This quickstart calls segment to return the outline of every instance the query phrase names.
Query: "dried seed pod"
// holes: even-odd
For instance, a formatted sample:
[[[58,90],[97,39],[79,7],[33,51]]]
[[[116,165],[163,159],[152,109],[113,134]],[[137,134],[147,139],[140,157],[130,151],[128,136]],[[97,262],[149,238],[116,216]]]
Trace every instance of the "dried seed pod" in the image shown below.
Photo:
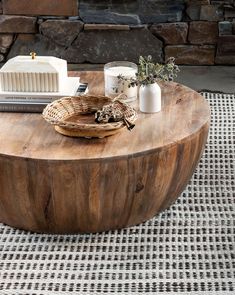
[[[103,108],[95,113],[95,121],[98,123],[106,123],[123,121],[126,126],[128,129],[129,130],[133,129],[135,125],[130,122],[126,119],[125,113],[126,105],[125,103],[119,100],[115,100],[113,103],[103,106]]]

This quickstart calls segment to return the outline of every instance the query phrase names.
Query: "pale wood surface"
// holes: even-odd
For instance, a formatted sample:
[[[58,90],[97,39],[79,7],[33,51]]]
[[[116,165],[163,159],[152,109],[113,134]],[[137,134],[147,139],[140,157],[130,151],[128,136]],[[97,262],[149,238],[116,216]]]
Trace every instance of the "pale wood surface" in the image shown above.
[[[208,136],[210,113],[208,105],[204,98],[195,92],[178,84],[171,83],[163,85],[163,112],[151,115],[140,114],[136,127],[132,133],[126,130],[121,133],[105,139],[78,139],[68,138],[59,134],[37,114],[16,114],[0,113],[0,222],[19,228],[39,232],[58,233],[97,232],[112,229],[121,228],[141,223],[168,207],[173,203],[183,190],[191,177],[202,154]],[[81,73],[81,81],[88,82],[92,92],[101,94],[103,90],[103,73]]]
[[[198,131],[203,125],[207,124],[209,116],[209,109],[205,100],[197,93],[181,85],[173,83],[166,83],[163,89],[163,108],[162,112],[152,115],[140,113],[134,130],[130,132],[126,129],[115,136],[103,139],[79,139],[64,137],[57,133],[52,126],[45,122],[41,115],[37,114],[22,114],[0,113],[0,154],[27,158],[60,160],[63,159],[96,159],[113,157],[128,156],[139,153],[143,154],[151,150],[162,148],[180,141]],[[81,76],[81,81],[89,83],[89,87],[92,93],[103,94],[103,72],[82,72],[76,74]]]

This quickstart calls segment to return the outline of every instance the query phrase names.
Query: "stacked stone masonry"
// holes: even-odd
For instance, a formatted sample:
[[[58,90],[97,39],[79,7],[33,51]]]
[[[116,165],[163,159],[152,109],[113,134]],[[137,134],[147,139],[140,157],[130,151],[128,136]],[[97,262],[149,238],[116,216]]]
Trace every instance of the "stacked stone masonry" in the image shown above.
[[[66,59],[70,63],[87,63],[102,64],[114,60],[128,60],[137,62],[139,55],[152,55],[157,62],[164,62],[171,56],[175,56],[177,64],[196,65],[235,64],[235,0],[214,1],[206,0],[122,0],[118,1],[100,0],[0,0],[0,63],[19,54],[27,55],[33,50],[39,55],[52,55]]]

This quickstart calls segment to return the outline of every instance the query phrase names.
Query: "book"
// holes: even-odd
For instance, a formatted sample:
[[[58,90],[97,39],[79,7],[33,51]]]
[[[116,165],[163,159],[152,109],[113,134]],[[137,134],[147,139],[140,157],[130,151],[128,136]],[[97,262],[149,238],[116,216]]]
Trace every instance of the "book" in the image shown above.
[[[51,103],[53,100],[58,99],[65,96],[77,96],[85,94],[88,92],[88,84],[86,83],[76,83],[76,88],[72,91],[74,92],[66,93],[54,94],[50,96],[44,93],[43,94],[43,95],[36,94],[28,96],[24,93],[26,95],[19,94],[16,96],[11,96],[9,93],[6,97],[1,95],[3,93],[0,93],[0,112],[20,112],[37,113],[41,113],[48,103]]]

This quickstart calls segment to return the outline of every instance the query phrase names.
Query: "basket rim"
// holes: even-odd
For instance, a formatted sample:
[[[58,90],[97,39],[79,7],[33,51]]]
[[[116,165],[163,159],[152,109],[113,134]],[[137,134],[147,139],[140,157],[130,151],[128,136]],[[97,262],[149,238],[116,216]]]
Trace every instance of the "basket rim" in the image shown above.
[[[87,123],[87,124],[76,122],[70,122],[64,120],[66,119],[54,119],[49,113],[52,107],[53,109],[54,107],[54,112],[57,108],[57,104],[59,106],[60,102],[65,100],[78,99],[82,101],[83,100],[102,99],[106,101],[103,105],[106,105],[115,101],[111,98],[107,96],[101,95],[83,95],[81,96],[66,96],[54,101],[47,105],[43,111],[42,115],[45,120],[49,123],[53,125],[59,126],[63,128],[74,129],[79,128],[85,130],[93,129],[102,130],[118,129],[125,125],[123,121],[114,122],[102,123]],[[126,105],[127,109],[131,110],[132,114],[128,117],[126,118],[132,123],[136,122],[137,117],[137,113],[135,109],[127,104]],[[58,106],[58,110],[59,112],[59,108]],[[97,106],[97,110],[99,109]]]

